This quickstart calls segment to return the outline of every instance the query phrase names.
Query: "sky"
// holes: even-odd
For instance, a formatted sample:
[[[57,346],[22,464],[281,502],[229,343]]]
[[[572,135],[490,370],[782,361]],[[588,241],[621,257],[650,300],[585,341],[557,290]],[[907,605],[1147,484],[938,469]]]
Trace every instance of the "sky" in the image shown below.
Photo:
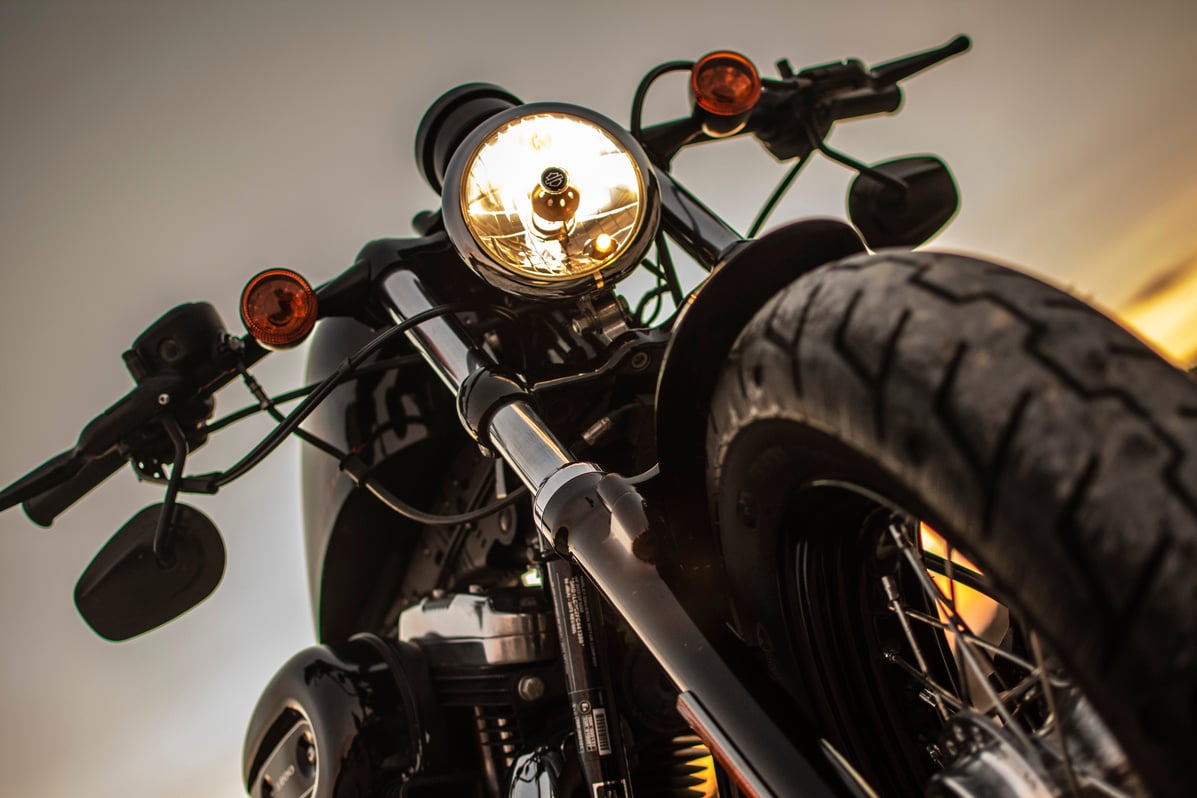
[[[414,169],[413,141],[420,114],[441,92],[466,81],[497,82],[525,100],[578,102],[624,122],[638,78],[657,63],[732,48],[753,58],[765,75],[782,56],[798,67],[852,57],[873,63],[941,44],[963,31],[973,37],[974,51],[909,81],[902,114],[838,125],[830,144],[866,161],[935,152],[950,164],[963,195],[959,216],[932,245],[1019,265],[1113,310],[1129,307],[1179,360],[1192,355],[1197,303],[1197,179],[1197,52],[1192,45],[1197,6],[1189,2],[915,0],[822,3],[772,0],[569,3],[310,3],[9,0],[0,5],[0,359],[3,368],[0,479],[4,484],[72,444],[81,426],[132,386],[119,355],[145,326],[178,302],[210,300],[236,330],[236,301],[246,279],[267,266],[292,266],[317,283],[340,272],[372,237],[409,235],[411,215],[438,202]],[[106,538],[160,493],[123,471],[44,531],[13,509],[0,518],[0,796],[238,796],[241,740],[257,695],[279,665],[314,639],[303,566],[297,444],[288,444],[249,477],[195,503],[222,528],[229,553],[224,581],[209,601],[163,629],[120,645],[90,633],[72,606],[74,583]],[[678,179],[741,230],[785,170],[748,140],[701,147],[677,160]],[[849,175],[835,164],[815,162],[797,182],[772,219],[842,215]],[[266,431],[253,424],[237,427],[195,455],[195,468],[209,471],[231,462]],[[257,372],[268,389],[278,393],[302,383],[302,352],[270,357]],[[675,75],[654,88],[648,119],[685,112],[684,81]],[[231,389],[218,400],[226,411],[247,401]]]

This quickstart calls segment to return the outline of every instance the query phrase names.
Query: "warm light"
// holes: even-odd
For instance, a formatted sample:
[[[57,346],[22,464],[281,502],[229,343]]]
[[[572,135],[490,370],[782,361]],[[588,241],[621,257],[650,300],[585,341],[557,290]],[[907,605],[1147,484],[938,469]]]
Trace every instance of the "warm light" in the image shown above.
[[[644,177],[633,155],[610,133],[587,119],[564,112],[542,112],[523,115],[497,127],[475,148],[461,176],[461,210],[471,237],[497,265],[516,277],[537,283],[576,281],[579,277],[596,276],[603,268],[626,252],[643,228],[647,215]]]
[[[698,107],[711,114],[732,117],[744,114],[754,107],[761,95],[762,85],[758,72],[750,60],[744,56],[730,51],[721,51],[706,55],[696,63],[691,72],[691,90]]]
[[[929,573],[933,580],[945,596],[950,597],[954,594],[957,614],[978,636],[985,637],[985,633],[993,624],[998,615],[1001,605],[989,596],[957,581],[950,580],[940,573]],[[921,546],[924,551],[948,560],[948,547],[946,541],[926,524],[920,523]],[[980,574],[980,569],[953,547],[951,554],[951,562]],[[947,623],[948,617],[943,607],[937,604],[941,621]],[[956,641],[950,634],[947,640],[954,651]]]
[[[606,257],[614,249],[615,243],[614,239],[609,235],[602,233],[595,237],[593,248],[595,255],[599,257]]]
[[[310,333],[314,326],[318,316],[316,295],[305,279],[295,272],[284,269],[269,269],[253,277],[243,291],[240,308],[243,322],[253,338],[267,348],[282,349],[297,345]]]

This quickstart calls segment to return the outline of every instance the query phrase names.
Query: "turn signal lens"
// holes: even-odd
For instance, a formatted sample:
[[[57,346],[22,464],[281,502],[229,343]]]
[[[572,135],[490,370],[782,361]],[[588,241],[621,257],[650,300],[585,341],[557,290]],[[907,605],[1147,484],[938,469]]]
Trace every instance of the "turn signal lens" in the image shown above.
[[[760,98],[762,85],[758,71],[749,59],[742,55],[729,51],[718,51],[706,55],[696,63],[691,72],[691,89],[698,107],[704,111],[717,116],[738,116],[751,110]]]
[[[284,269],[268,269],[251,278],[243,292],[240,303],[242,320],[252,337],[265,347],[272,349],[284,349],[300,344],[312,330],[317,319],[317,302],[315,293],[306,280],[295,272]]]

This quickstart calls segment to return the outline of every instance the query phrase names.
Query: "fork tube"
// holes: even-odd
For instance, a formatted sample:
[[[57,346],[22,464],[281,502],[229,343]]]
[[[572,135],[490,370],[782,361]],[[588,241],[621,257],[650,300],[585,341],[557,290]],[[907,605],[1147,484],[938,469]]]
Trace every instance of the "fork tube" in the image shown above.
[[[667,172],[658,167],[654,167],[660,191],[662,227],[701,266],[708,271],[724,259],[732,247],[744,241],[743,237],[681,185]]]
[[[643,641],[680,690],[679,709],[750,796],[828,796],[842,791],[844,786],[827,781],[817,752],[797,749],[709,643],[651,563],[638,554],[632,538],[648,530],[644,502],[631,484],[607,476],[594,464],[575,461],[526,401],[515,399],[490,415],[488,442],[499,451],[534,495],[534,513],[546,545],[568,550],[572,560],[549,570],[551,591],[558,609],[558,621],[568,631],[571,613],[586,612],[595,597],[569,604],[564,581],[579,572],[603,593]],[[472,372],[493,367],[492,361],[450,317],[429,320],[408,333],[415,346],[455,395]],[[401,321],[436,305],[415,275],[402,269],[387,276],[383,284],[396,319]],[[608,757],[601,768],[587,768],[594,796],[623,796],[627,767],[622,757]],[[592,637],[589,643],[563,631],[560,642],[568,657],[587,659],[609,685],[610,681]],[[578,717],[593,712],[594,702],[571,701],[576,725],[585,734],[597,721]],[[604,499],[601,486],[605,478],[627,487]],[[588,490],[600,484],[599,493],[591,496]],[[591,689],[578,680],[577,690]]]
[[[572,461],[565,448],[539,419],[526,402],[517,400],[501,407],[493,414],[490,424],[490,443],[512,467],[533,493],[551,474]],[[473,343],[454,318],[446,316],[429,320],[408,331],[408,338],[450,390],[457,395],[465,379],[475,371],[495,367],[491,358]],[[384,288],[392,304],[392,313],[398,322],[437,306],[416,274],[400,269],[385,278]]]

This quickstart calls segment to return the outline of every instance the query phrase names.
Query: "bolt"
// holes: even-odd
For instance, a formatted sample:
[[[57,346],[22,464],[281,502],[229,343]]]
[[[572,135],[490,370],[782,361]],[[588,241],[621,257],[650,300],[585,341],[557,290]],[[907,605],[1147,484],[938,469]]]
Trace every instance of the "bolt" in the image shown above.
[[[162,406],[165,406],[169,404],[171,400],[170,396],[166,393],[161,393],[157,398],[158,403]]]
[[[634,354],[630,361],[630,367],[634,370],[640,371],[646,368],[649,364],[651,360],[650,355],[646,352],[641,351]]]
[[[533,675],[526,675],[520,678],[517,687],[517,691],[520,698],[527,702],[535,702],[544,696],[545,692],[545,683],[540,677]]]

